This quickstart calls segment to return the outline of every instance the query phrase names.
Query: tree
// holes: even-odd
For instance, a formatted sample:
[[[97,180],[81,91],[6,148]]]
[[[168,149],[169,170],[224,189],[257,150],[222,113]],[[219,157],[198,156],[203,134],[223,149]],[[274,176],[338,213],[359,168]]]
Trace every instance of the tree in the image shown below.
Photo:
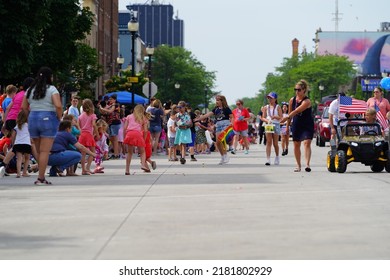
[[[176,103],[181,100],[189,102],[194,108],[201,104],[204,107],[205,99],[209,100],[213,94],[212,90],[205,92],[205,86],[207,85],[209,89],[213,89],[216,77],[215,78],[215,73],[206,71],[205,66],[194,57],[191,52],[181,47],[173,47],[162,45],[157,48],[153,56],[152,73],[153,80],[159,88],[156,97],[164,101],[170,100]],[[179,89],[175,89],[175,83],[181,84]]]
[[[264,89],[259,92],[260,100],[263,103],[267,102],[265,98],[267,93],[274,91],[278,93],[279,101],[288,101],[294,95],[293,88],[296,82],[302,79],[307,80],[310,86],[310,98],[316,103],[320,103],[320,94],[324,95],[332,95],[342,90],[348,89],[356,73],[353,67],[353,64],[347,57],[334,55],[315,56],[313,52],[299,57],[297,56],[290,58],[285,58],[281,66],[276,68],[276,73],[268,75],[264,84]],[[320,84],[324,86],[324,92],[320,93],[319,86]]]
[[[98,62],[97,50],[83,43],[77,43],[76,45],[75,60],[73,64],[69,66],[69,68],[63,71],[58,71],[57,75],[58,83],[62,85],[62,89],[66,92],[75,91],[79,91],[79,95],[83,98],[87,98],[94,99],[94,94],[92,91],[92,84],[95,83],[96,79],[102,75],[103,71],[101,66]]]
[[[1,63],[0,72],[0,80],[1,84],[15,83],[22,81],[24,77],[32,74],[32,66],[35,60],[35,51],[38,43],[42,37],[41,33],[45,26],[48,19],[47,6],[47,1],[37,0],[22,0],[18,1],[10,0],[2,0],[0,3],[0,28],[1,32],[0,41],[0,59]]]
[[[12,0],[2,0],[0,3],[0,28],[1,32],[0,41],[0,60],[3,64],[0,68],[0,84],[21,82],[27,75],[33,75],[43,65],[52,68],[55,74],[62,72],[71,71],[73,64],[77,58],[77,42],[84,39],[91,29],[93,21],[93,15],[89,9],[80,7],[78,0],[20,0],[16,1]],[[72,73],[68,72],[70,77]]]

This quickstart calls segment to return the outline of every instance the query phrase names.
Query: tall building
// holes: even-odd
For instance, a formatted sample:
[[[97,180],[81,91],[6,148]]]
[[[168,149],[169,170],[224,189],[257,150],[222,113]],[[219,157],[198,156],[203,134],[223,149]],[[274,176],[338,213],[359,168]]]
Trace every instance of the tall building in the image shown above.
[[[124,67],[131,64],[131,36],[129,30],[127,29],[127,25],[131,18],[131,15],[134,15],[139,23],[138,39],[135,47],[137,55],[136,71],[139,71],[141,55],[140,57],[142,43],[145,45],[151,44],[152,47],[157,47],[163,44],[167,45],[184,47],[184,21],[179,19],[177,15],[175,17],[173,6],[169,4],[160,4],[159,1],[151,1],[146,4],[132,4],[127,6],[128,11],[119,11],[119,22],[118,26],[119,30],[119,53],[125,58]]]
[[[104,85],[104,81],[117,73],[116,60],[118,56],[118,0],[104,0],[102,1],[90,0],[79,1],[85,7],[89,7],[94,14],[95,18],[90,34],[86,38],[85,43],[97,50],[99,63],[103,67],[104,75],[98,79],[94,86],[95,97],[105,94]]]

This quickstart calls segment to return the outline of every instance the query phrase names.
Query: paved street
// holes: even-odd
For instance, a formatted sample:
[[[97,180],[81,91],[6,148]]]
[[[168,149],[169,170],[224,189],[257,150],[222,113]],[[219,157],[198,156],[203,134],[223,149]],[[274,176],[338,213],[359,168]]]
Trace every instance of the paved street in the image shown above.
[[[291,142],[289,156],[282,157],[280,166],[265,167],[265,146],[252,144],[249,155],[244,155],[242,151],[232,156],[229,165],[218,166],[218,154],[199,155],[197,163],[188,161],[184,166],[179,163],[168,162],[165,156],[156,157],[158,169],[149,174],[141,172],[138,161],[133,162],[131,176],[124,176],[124,159],[105,162],[106,174],[60,178],[52,178],[53,186],[32,186],[36,176],[16,179],[14,175],[0,179],[0,259],[182,259],[290,259],[390,259],[390,176],[386,171],[376,175],[367,167],[358,163],[349,164],[346,174],[329,173],[326,169],[326,154],[329,148],[320,148],[313,145],[312,172],[293,173],[295,163]]]

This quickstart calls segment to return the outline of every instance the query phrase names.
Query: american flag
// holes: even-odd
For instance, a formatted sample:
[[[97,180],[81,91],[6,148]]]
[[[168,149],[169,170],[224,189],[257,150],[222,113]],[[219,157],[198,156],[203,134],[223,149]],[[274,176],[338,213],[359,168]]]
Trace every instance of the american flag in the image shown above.
[[[354,114],[365,113],[367,109],[367,105],[365,101],[361,100],[360,100],[346,96],[340,96],[339,103],[339,112],[342,113],[347,113]]]
[[[377,113],[377,119],[382,127],[383,130],[385,130],[389,127],[388,122],[385,116],[384,117],[380,110],[378,106],[375,103],[375,109]]]

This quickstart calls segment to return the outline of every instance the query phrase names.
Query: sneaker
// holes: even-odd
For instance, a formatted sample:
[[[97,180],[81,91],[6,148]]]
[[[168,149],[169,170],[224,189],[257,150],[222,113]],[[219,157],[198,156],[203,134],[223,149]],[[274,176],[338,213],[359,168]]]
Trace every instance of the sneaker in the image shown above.
[[[234,148],[232,151],[231,149],[231,154],[236,154],[236,150]]]
[[[180,162],[181,164],[185,164],[186,163],[186,159],[184,158],[180,158]]]
[[[6,167],[2,166],[0,168],[0,178],[3,178],[5,175],[5,168]]]
[[[274,165],[279,165],[279,156],[276,156],[274,161]]]
[[[245,149],[244,154],[249,154],[249,152],[250,151],[246,150]]]
[[[265,164],[266,166],[270,166],[271,164],[270,163],[270,159],[267,159],[266,163]]]
[[[229,161],[230,160],[228,156],[226,155],[228,154],[225,154],[223,160],[223,164],[227,164]]]
[[[195,157],[191,157],[191,161],[197,161],[197,159]]]
[[[155,170],[157,166],[155,161],[152,161],[151,165],[153,170]]]
[[[225,160],[225,156],[221,156],[221,159],[219,163],[217,164],[222,165],[223,165]]]

